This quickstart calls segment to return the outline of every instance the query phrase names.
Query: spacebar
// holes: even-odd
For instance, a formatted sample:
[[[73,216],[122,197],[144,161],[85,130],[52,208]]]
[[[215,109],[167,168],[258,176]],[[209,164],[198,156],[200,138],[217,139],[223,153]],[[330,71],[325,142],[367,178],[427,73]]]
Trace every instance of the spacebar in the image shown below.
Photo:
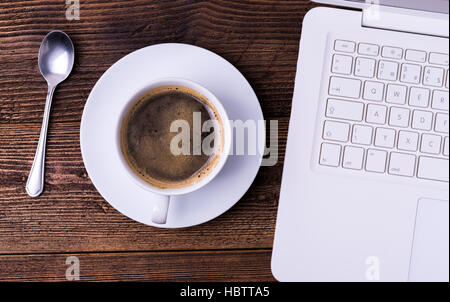
[[[420,157],[418,169],[418,178],[447,182],[449,182],[449,160],[429,157]]]

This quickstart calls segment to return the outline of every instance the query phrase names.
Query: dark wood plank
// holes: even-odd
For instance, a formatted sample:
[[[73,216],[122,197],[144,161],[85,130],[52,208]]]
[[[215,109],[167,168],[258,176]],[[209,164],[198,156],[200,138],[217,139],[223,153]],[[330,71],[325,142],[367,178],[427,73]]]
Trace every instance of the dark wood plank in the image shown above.
[[[33,159],[39,131],[39,125],[29,124],[0,125],[0,253],[53,252],[101,251],[174,250],[203,249],[271,248],[281,175],[282,163],[272,167],[263,167],[253,185],[240,203],[228,213],[211,222],[201,226],[184,230],[160,230],[144,226],[125,217],[112,208],[96,191],[87,174],[82,161],[79,143],[79,123],[53,123],[49,130],[47,157],[46,185],[44,194],[37,199],[32,199],[25,193],[24,186]],[[287,119],[280,121],[281,140],[285,140],[287,129]]]
[[[250,282],[257,280],[264,282],[270,282],[274,280],[270,272],[270,263],[271,251],[258,250],[256,251],[174,252],[121,253],[89,254],[70,254],[11,256],[0,256],[0,280],[5,281],[66,281],[66,271],[70,265],[66,265],[66,259],[70,256],[75,256],[79,259],[80,269],[80,281],[155,281],[162,282],[177,281],[194,282],[198,281],[207,282]]]
[[[46,86],[38,71],[37,56],[40,43],[45,33],[55,28],[65,30],[73,39],[77,52],[76,64],[73,74],[56,92],[52,121],[80,121],[85,101],[96,81],[105,70],[123,56],[137,49],[154,44],[168,42],[188,43],[204,47],[223,56],[243,72],[257,92],[265,114],[269,117],[289,116],[295,74],[301,23],[305,12],[314,5],[307,1],[254,0],[250,1],[230,0],[187,1],[183,0],[158,1],[128,0],[117,1],[87,0],[81,1],[81,21],[69,21],[65,19],[65,1],[53,1],[3,1],[0,5],[0,123],[23,122],[40,122],[45,100]]]

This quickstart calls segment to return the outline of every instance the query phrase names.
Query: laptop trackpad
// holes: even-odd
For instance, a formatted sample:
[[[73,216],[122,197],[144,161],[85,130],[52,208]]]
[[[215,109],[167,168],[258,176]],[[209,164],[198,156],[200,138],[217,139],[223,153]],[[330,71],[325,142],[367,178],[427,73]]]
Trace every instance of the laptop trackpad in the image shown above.
[[[449,201],[443,201],[424,199],[419,200],[414,239],[409,280],[412,282],[449,282]]]

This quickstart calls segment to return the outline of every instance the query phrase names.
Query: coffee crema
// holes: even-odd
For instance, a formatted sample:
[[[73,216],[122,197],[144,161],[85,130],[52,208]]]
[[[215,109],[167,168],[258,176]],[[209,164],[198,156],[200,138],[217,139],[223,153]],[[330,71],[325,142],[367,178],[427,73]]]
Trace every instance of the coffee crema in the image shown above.
[[[138,98],[127,112],[122,122],[120,136],[122,154],[126,161],[135,174],[152,186],[163,189],[187,187],[204,179],[214,168],[217,164],[223,149],[224,139],[223,123],[215,107],[210,103],[208,99],[198,92],[189,88],[178,86],[165,86],[150,90]],[[202,125],[207,120],[217,120],[221,133],[214,133],[216,143],[220,144],[213,155],[207,155],[202,152],[199,156],[192,153],[194,124],[193,117],[194,113],[200,113]],[[190,142],[191,150],[190,155],[176,155],[171,152],[171,142],[178,133],[170,132],[171,124],[178,119],[188,122],[190,129]],[[203,139],[212,133],[196,133]]]

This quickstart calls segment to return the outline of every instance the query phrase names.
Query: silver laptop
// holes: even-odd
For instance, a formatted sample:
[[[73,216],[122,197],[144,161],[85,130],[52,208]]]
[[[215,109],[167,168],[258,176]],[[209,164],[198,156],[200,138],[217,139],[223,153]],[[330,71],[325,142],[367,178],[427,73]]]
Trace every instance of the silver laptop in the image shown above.
[[[418,0],[360,1],[330,0],[320,2],[342,6],[342,10],[322,7],[311,10],[304,19],[295,89],[280,199],[272,263],[273,274],[279,281],[449,281],[449,14],[449,2],[442,0]]]

